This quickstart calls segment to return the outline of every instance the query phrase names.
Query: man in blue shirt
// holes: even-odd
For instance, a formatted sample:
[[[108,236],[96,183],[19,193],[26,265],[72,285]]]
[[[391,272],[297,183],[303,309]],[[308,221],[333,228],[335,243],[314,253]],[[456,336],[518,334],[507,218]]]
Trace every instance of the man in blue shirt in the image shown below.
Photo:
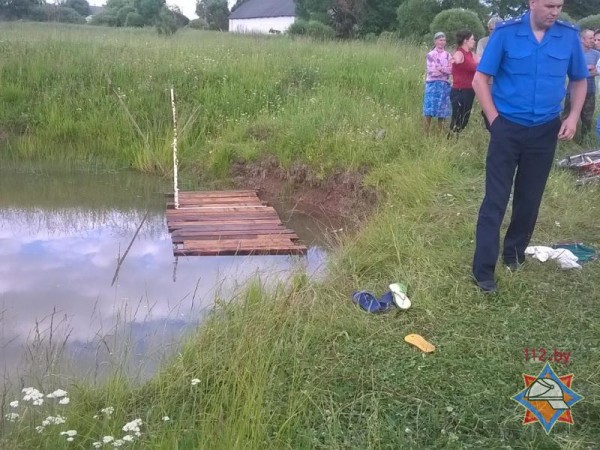
[[[499,252],[500,229],[514,182],[513,206],[511,221],[504,240],[503,261],[511,269],[517,269],[524,261],[524,253],[533,232],[545,186],[552,164],[558,139],[569,140],[573,138],[586,93],[587,68],[576,26],[557,20],[565,0],[529,0],[530,10],[520,18],[498,23],[488,43],[473,81],[473,86],[490,128],[490,140],[486,163],[485,196],[479,212],[476,231],[476,246],[473,263],[473,278],[482,292],[496,292],[494,274]],[[561,103],[565,96],[565,78],[567,74],[571,82],[571,112],[561,123]],[[494,76],[494,84],[489,84],[489,78]]]

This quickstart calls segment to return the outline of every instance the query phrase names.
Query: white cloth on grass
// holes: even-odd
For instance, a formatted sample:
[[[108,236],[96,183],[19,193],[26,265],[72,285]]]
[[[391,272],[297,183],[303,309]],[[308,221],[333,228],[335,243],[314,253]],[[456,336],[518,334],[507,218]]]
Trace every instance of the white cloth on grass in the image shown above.
[[[542,246],[530,246],[525,249],[525,254],[530,255],[541,262],[545,262],[549,259],[553,259],[557,261],[561,269],[565,269],[582,268],[577,262],[579,258],[570,251],[571,250],[561,248],[557,249],[554,249],[550,247]]]

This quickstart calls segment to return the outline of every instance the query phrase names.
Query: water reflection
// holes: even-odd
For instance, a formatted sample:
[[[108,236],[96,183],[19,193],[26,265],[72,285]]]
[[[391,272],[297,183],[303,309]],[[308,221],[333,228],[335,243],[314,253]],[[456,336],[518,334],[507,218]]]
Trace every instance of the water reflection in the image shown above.
[[[226,298],[235,288],[257,273],[267,282],[285,279],[298,264],[314,275],[322,270],[325,250],[310,243],[307,257],[268,256],[252,257],[193,257],[174,259],[169,235],[166,230],[163,193],[169,189],[155,179],[133,174],[123,175],[70,175],[33,177],[4,174],[0,179],[0,366],[11,373],[22,370],[29,359],[33,359],[38,370],[44,370],[53,363],[48,355],[61,353],[74,363],[72,370],[79,374],[100,376],[110,362],[122,362],[124,357],[129,367],[142,377],[151,373],[164,355],[175,348],[182,332],[198,323],[213,303],[217,291]],[[147,217],[120,268],[116,282],[111,286],[118,262],[131,242],[137,228],[147,213]]]

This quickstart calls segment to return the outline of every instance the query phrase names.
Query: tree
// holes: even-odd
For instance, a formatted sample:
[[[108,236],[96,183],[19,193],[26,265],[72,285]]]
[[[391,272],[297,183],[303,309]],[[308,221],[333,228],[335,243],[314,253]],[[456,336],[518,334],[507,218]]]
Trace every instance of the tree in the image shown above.
[[[10,18],[25,18],[31,10],[33,8],[36,6],[41,5],[41,2],[34,0],[1,0],[0,5],[0,12],[1,12]]]
[[[160,13],[162,9],[165,5],[165,0],[133,0],[133,5],[138,14],[140,14],[144,20],[145,24],[150,25],[156,22]]]
[[[595,14],[597,15],[592,15],[584,18],[582,19],[578,22],[578,26],[583,30],[584,29],[590,29],[596,31],[594,30],[600,29],[600,14]]]
[[[435,17],[441,10],[441,6],[437,0],[407,0],[400,5],[397,11],[397,22],[398,20],[397,32],[400,37],[423,38],[429,31],[430,25]]]
[[[174,13],[165,6],[163,6],[159,12],[158,16],[156,20],[156,28],[159,34],[163,34],[169,36],[173,34],[177,31],[177,22]]]
[[[228,23],[229,11],[227,5],[227,0],[199,0],[196,4],[196,13],[199,18],[205,19],[209,26],[210,30],[228,31]]]
[[[64,4],[64,6],[74,9],[80,16],[86,17],[90,15],[90,6],[87,0],[67,0]]]
[[[307,21],[312,20],[316,20],[326,24],[331,24],[331,18],[329,14],[332,4],[332,0],[295,0],[297,17]]]
[[[357,29],[357,24],[359,21],[364,8],[365,0],[333,0],[332,6],[329,12],[337,37],[344,38],[349,38],[355,36]]]
[[[484,6],[480,0],[441,0],[441,9],[444,10],[456,8],[460,8],[470,10],[474,12],[483,19],[488,15],[488,8]]]
[[[360,34],[365,35],[369,33],[379,34],[383,31],[395,30],[397,26],[397,17],[396,12],[403,0],[366,0],[364,11],[359,21]]]
[[[436,15],[430,27],[431,34],[441,30],[446,34],[449,43],[453,43],[456,33],[461,30],[468,30],[472,32],[477,40],[485,35],[485,30],[481,21],[477,15],[472,11],[461,9],[451,9],[449,10],[445,10]]]
[[[600,12],[600,0],[571,0],[567,1],[566,0],[562,10],[575,19],[580,19]]]
[[[528,9],[528,2],[521,0],[490,0],[486,3],[488,3],[492,14],[502,17],[507,19],[512,17],[516,17],[521,14]]]

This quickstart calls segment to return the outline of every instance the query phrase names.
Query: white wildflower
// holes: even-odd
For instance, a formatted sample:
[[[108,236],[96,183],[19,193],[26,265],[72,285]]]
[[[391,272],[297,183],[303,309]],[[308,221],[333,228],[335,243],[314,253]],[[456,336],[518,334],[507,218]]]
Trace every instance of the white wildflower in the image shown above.
[[[40,398],[33,400],[32,403],[34,406],[38,406],[42,405],[44,401],[43,398]]]
[[[114,439],[112,436],[104,436],[102,440],[104,444],[105,444],[109,443],[115,440]]]
[[[170,420],[169,416],[163,416],[162,419],[162,421],[166,421],[165,422]]]
[[[60,431],[60,435],[65,435],[69,437],[73,437],[77,435],[77,431],[75,430],[70,430],[61,432]]]
[[[42,433],[45,429],[45,427],[43,426],[36,426],[35,429],[38,433]]]
[[[195,378],[191,380],[191,385],[194,386],[200,383],[200,379]]]
[[[94,414],[93,419],[98,419],[99,417],[99,415],[95,415]]]
[[[69,397],[66,397],[62,398],[59,402],[59,404],[64,405],[66,405],[70,403],[70,399]]]
[[[122,430],[126,432],[130,432],[139,433],[140,431],[140,427],[143,423],[141,419],[138,418],[128,423],[123,426]]]
[[[122,438],[123,441],[128,442],[133,442],[135,438],[133,436],[129,435],[124,435]]]
[[[66,439],[68,442],[71,442],[75,439],[73,437],[69,437]]]
[[[114,407],[110,407],[111,406],[101,409],[101,413],[102,413],[108,417],[110,417],[114,412]]]
[[[112,445],[113,445],[113,448],[117,448],[122,446],[125,442],[121,439],[118,439],[114,441]]]
[[[69,394],[67,392],[61,389],[58,389],[53,392],[47,395],[46,397],[49,398],[60,398],[65,397]]]
[[[42,422],[42,426],[45,427],[49,425],[59,425],[65,423],[66,419],[62,416],[49,416],[44,420]]]
[[[43,400],[44,394],[42,393],[38,390],[32,387],[30,387],[22,389],[22,393],[26,394],[23,397],[23,401],[31,401],[35,404],[39,404],[43,403]],[[38,401],[41,400],[41,402],[37,403],[36,402]]]
[[[97,442],[93,442],[92,446],[95,448],[100,448],[104,445],[103,444],[102,442],[95,441]]]
[[[20,417],[18,413],[9,413],[4,416],[6,420],[11,421],[9,422],[13,422],[15,421]]]
[[[13,401],[9,403],[10,407],[15,408],[17,408],[19,405],[19,401]]]

